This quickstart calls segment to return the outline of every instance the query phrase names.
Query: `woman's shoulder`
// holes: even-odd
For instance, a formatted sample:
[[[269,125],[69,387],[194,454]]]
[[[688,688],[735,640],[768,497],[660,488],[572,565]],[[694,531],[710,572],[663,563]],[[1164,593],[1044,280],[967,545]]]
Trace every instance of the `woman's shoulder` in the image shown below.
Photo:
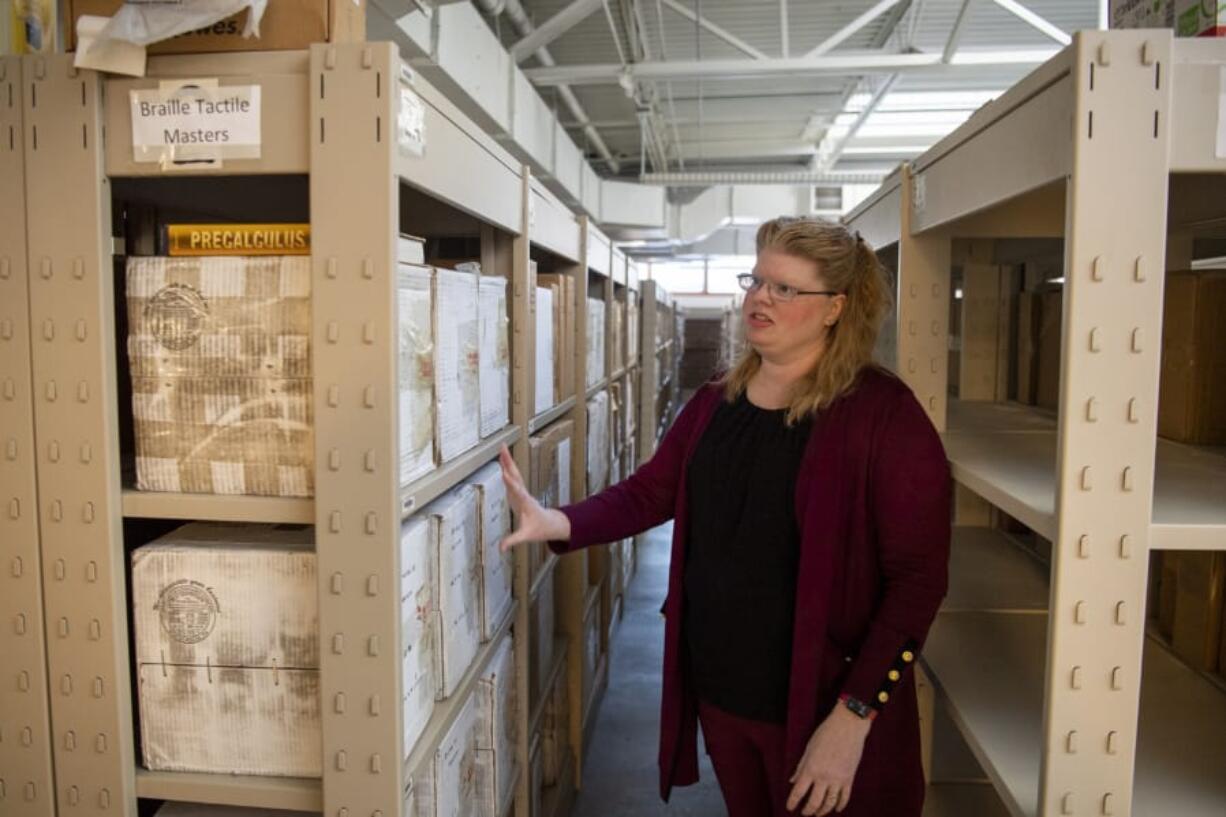
[[[877,364],[869,364],[862,368],[857,377],[853,387],[846,396],[848,400],[860,407],[871,405],[879,405],[885,407],[896,406],[899,402],[913,401],[915,397],[910,387],[895,373]]]

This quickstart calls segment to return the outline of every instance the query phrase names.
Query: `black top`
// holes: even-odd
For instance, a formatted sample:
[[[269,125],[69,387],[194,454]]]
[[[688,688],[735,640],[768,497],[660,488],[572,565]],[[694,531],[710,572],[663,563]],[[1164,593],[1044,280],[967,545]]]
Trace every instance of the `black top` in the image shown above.
[[[721,401],[697,446],[687,470],[689,517],[685,585],[684,628],[693,678],[700,698],[736,716],[783,724],[786,719],[799,549],[799,531],[794,504],[795,482],[812,425],[809,419],[788,428],[785,410],[765,410],[754,406],[744,394],[733,403]]]

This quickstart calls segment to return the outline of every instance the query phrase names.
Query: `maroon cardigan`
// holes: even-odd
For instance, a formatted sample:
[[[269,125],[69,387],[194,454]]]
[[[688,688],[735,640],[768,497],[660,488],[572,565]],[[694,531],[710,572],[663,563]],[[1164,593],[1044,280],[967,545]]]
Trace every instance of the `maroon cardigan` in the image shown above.
[[[920,817],[924,795],[915,686],[910,669],[946,591],[950,534],[950,473],[940,438],[909,388],[892,373],[866,367],[852,390],[816,416],[797,479],[795,498],[801,541],[786,738],[787,776],[798,766],[810,737],[844,692],[881,707],[866,743],[846,817]],[[667,600],[659,762],[661,795],[667,802],[673,786],[698,782],[696,694],[687,676],[681,627],[687,522],[686,466],[723,393],[714,381],[703,387],[685,406],[653,457],[628,479],[563,511],[571,522],[571,541],[550,543],[557,554],[624,538],[675,519]]]

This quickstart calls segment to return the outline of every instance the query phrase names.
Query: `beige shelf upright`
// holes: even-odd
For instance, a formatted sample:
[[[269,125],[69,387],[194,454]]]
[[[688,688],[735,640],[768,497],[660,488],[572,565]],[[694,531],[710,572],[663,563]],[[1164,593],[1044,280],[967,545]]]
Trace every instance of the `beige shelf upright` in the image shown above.
[[[40,536],[42,521],[38,506],[34,413],[36,400],[31,370],[31,346],[38,330],[31,321],[27,253],[24,99],[27,87],[20,57],[0,57],[0,447],[0,655],[4,656],[3,678],[0,682],[0,786],[0,811],[21,817],[51,817],[56,814],[47,667],[47,637],[49,633],[44,617]]]
[[[1226,727],[1226,693],[1145,635],[1149,552],[1161,549],[1226,550],[1226,459],[1214,452],[1156,439],[1156,421],[1164,283],[1169,235],[1211,235],[1222,217],[1220,186],[1226,162],[1217,152],[1220,77],[1226,42],[1173,39],[1169,31],[1079,32],[1071,45],[899,173],[848,217],[851,224],[896,263],[898,305],[892,328],[897,340],[889,360],[912,387],[943,435],[956,482],[1053,541],[1050,566],[1040,577],[1044,592],[1028,592],[1019,609],[1001,609],[992,601],[1013,592],[1004,584],[1031,569],[1007,566],[1019,551],[984,527],[986,505],[959,501],[951,592],[922,657],[933,685],[1013,817],[1083,814],[1209,816],[1226,810],[1226,761],[1219,736]],[[1007,239],[1064,239],[1064,287],[1058,408],[1055,417],[1030,407],[1002,403],[990,375],[1002,357],[991,325],[996,307],[990,283]],[[949,399],[950,269],[956,259],[964,274],[961,399]],[[995,568],[976,570],[965,565],[968,547],[984,549]]]

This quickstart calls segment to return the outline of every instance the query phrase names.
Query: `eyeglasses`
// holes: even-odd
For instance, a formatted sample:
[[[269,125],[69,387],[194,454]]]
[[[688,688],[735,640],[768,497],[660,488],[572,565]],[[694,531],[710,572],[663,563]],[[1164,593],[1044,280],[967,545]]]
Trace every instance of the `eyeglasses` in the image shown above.
[[[745,292],[753,292],[765,285],[772,299],[783,302],[790,301],[801,295],[816,295],[835,296],[842,293],[830,290],[815,291],[801,290],[791,285],[768,281],[752,273],[743,273],[736,276],[739,285]]]

